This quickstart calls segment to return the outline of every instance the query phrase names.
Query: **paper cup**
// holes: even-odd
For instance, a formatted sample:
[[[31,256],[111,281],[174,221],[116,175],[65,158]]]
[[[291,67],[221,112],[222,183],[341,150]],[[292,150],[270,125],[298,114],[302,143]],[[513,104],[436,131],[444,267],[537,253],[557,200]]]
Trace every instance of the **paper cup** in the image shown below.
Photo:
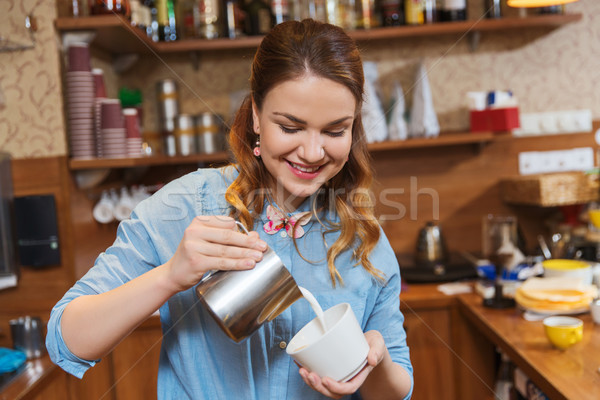
[[[369,347],[361,328],[349,304],[342,303],[328,309],[324,313],[327,329],[324,334],[317,317],[304,326],[292,339],[286,348],[286,352],[301,365],[310,371],[316,373],[321,377],[329,377],[337,381],[345,382],[351,379],[366,365]]]

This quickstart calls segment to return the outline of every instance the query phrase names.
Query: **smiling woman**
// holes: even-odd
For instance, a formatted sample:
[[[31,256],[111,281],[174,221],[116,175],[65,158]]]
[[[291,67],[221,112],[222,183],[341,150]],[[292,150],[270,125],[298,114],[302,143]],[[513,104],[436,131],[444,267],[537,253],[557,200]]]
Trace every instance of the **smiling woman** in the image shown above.
[[[360,55],[355,44],[340,27],[308,20],[279,23],[261,42],[252,66],[251,92],[237,113],[229,137],[236,164],[217,169],[202,169],[175,180],[136,207],[130,219],[121,222],[115,243],[99,256],[93,268],[56,304],[48,325],[47,345],[52,359],[65,370],[80,376],[158,308],[164,331],[158,380],[158,399],[177,398],[210,399],[219,398],[244,399],[285,398],[296,399],[349,398],[358,392],[363,399],[408,398],[412,391],[412,369],[399,305],[400,279],[396,256],[375,218],[368,194],[373,179],[360,114],[364,80]],[[229,339],[205,307],[200,306],[194,287],[213,270],[229,271],[250,270],[268,256],[267,249],[275,251],[298,285],[313,293],[325,310],[343,302],[355,313],[368,348],[367,363],[350,381],[339,382],[296,365],[284,350],[296,333],[313,318],[308,303],[295,302],[239,344]],[[250,233],[240,233],[235,226],[239,219]],[[243,284],[257,284],[251,278]]]

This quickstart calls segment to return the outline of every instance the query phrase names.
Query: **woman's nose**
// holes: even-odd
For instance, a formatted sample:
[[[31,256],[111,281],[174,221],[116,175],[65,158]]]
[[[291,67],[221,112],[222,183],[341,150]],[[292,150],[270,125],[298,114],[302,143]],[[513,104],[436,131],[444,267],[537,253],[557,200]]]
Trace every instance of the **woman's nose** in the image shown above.
[[[319,134],[317,135],[310,133],[300,147],[301,150],[299,155],[302,159],[308,163],[314,163],[322,160],[325,154],[322,141]]]

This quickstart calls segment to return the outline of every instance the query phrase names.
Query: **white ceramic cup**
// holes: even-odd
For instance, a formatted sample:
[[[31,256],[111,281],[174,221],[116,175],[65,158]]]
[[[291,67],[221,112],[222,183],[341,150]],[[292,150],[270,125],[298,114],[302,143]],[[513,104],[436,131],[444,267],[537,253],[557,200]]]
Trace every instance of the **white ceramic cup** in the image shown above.
[[[358,322],[349,304],[341,303],[330,308],[324,312],[324,318],[328,329],[324,334],[317,317],[304,326],[292,339],[285,350],[296,361],[311,372],[315,372],[321,377],[329,377],[337,381],[345,382],[351,379],[366,365],[369,346]]]

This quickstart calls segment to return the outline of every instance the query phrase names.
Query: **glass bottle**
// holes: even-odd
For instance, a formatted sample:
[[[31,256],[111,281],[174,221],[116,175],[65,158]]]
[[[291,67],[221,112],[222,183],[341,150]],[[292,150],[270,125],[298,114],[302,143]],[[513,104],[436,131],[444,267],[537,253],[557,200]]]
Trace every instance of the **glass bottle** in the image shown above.
[[[129,0],[91,0],[91,13],[95,15],[100,14],[113,14],[115,13],[124,15],[129,16]]]
[[[195,38],[198,30],[199,21],[200,5],[199,7],[200,2],[193,0],[178,0],[176,4],[176,17],[178,33],[179,38],[184,39],[190,39]]]
[[[444,0],[442,10],[442,21],[462,21],[467,19],[466,0]]]
[[[177,26],[175,13],[174,0],[156,0],[158,31],[159,40],[168,42],[177,40]]]
[[[502,17],[501,10],[501,1],[499,0],[485,0],[485,1],[484,5],[486,14],[486,18],[493,19],[497,19]]]
[[[362,29],[370,29],[376,27],[380,25],[375,12],[375,0],[356,0],[356,6],[357,28]]]
[[[159,40],[158,29],[157,9],[155,0],[144,0],[144,4],[147,9],[145,18],[146,20],[146,32],[147,36],[151,38],[152,41],[156,42]]]
[[[405,21],[404,14],[404,0],[382,0],[381,4],[382,22],[383,26],[395,26],[404,25]]]
[[[423,13],[424,5],[422,0],[405,0],[405,21],[407,25],[424,25],[424,17]]]
[[[246,31],[248,35],[264,35],[268,33],[272,27],[274,19],[271,12],[271,8],[262,0],[251,0],[246,3],[246,10],[247,16]]]
[[[271,5],[272,13],[274,17],[274,24],[278,24],[287,21],[291,19],[290,14],[290,10],[288,0],[272,0]]]
[[[425,24],[436,23],[434,22],[439,22],[440,18],[439,17],[439,10],[438,6],[439,0],[423,0],[423,19]]]

